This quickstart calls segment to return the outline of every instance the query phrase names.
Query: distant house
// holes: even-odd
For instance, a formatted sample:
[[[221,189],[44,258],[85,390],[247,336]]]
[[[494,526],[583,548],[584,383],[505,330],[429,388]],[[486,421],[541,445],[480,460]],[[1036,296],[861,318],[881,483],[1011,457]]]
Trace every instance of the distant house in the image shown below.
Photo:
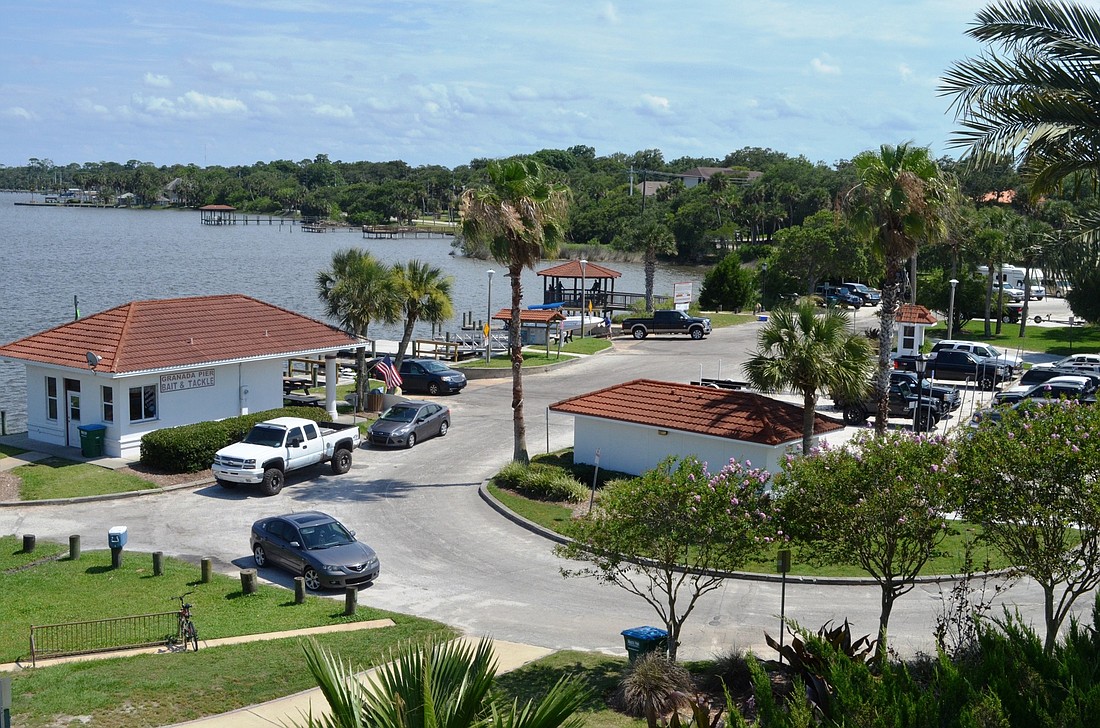
[[[170,181],[163,189],[161,195],[158,196],[157,203],[164,205],[181,205],[184,201],[181,192],[183,182],[182,178],[177,177]]]
[[[595,464],[598,451],[600,468],[638,475],[655,467],[664,457],[694,455],[716,470],[732,460],[745,461],[774,473],[781,469],[784,457],[789,453],[801,453],[803,407],[745,391],[735,391],[646,379],[638,379],[559,401],[549,406],[550,412],[574,416],[574,463]],[[844,430],[842,422],[818,414],[815,418],[815,442],[827,437],[841,437]]]
[[[716,175],[730,175],[734,184],[745,185],[750,184],[763,175],[762,171],[738,170],[730,168],[710,167],[696,167],[681,174],[685,188],[690,188],[706,182]]]
[[[336,352],[359,345],[359,340],[335,327],[244,295],[224,295],[133,302],[0,346],[0,358],[26,364],[28,438],[69,447],[80,446],[80,426],[105,425],[104,453],[113,457],[139,455],[141,436],[162,428],[224,418],[283,406],[288,359],[312,357],[323,364],[325,379],[324,407],[335,417]]]

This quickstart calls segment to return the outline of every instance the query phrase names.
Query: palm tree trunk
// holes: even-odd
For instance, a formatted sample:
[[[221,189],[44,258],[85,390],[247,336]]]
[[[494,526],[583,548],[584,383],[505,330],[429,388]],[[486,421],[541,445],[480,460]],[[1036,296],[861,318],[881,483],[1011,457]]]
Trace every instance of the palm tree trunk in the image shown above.
[[[655,248],[652,244],[646,247],[644,262],[645,288],[645,308],[648,313],[653,312],[653,295],[657,254]]]
[[[522,355],[520,333],[520,312],[522,297],[521,275],[523,266],[514,264],[509,266],[509,271],[511,286],[511,318],[509,334],[513,388],[512,404],[513,414],[514,444],[513,461],[521,463],[525,465],[529,464],[529,456],[526,445],[526,429],[523,408]]]
[[[809,456],[812,448],[812,444],[816,414],[816,403],[817,399],[816,392],[812,391],[804,391],[804,410],[803,419],[802,448],[804,456]]]
[[[395,368],[399,369],[403,359],[406,350],[411,339],[416,320],[414,316],[409,316],[406,321],[394,364]]]
[[[365,369],[365,347],[360,346],[356,350],[357,371],[356,384],[356,395],[357,399],[356,406],[356,410],[360,411],[364,411],[366,406],[365,391],[366,383],[368,378]]]
[[[879,313],[880,323],[878,341],[879,347],[878,366],[874,379],[874,393],[877,406],[875,421],[875,430],[878,435],[885,434],[888,420],[888,396],[891,362],[890,357],[893,345],[893,338],[898,302],[898,276],[902,266],[902,261],[892,259],[887,261],[886,270],[886,278],[883,287]]]

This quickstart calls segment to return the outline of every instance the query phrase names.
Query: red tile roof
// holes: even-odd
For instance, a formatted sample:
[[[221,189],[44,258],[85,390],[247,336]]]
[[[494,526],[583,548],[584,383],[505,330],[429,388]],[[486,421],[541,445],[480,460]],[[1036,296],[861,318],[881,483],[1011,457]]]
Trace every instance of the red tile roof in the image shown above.
[[[210,205],[205,205],[199,208],[200,211],[235,211],[237,208],[228,205],[216,204],[208,204]]]
[[[582,278],[581,268],[579,260],[571,260],[564,263],[538,272],[539,276]],[[620,272],[607,268],[592,262],[586,264],[584,277],[591,279],[617,278],[621,276]]]
[[[276,355],[289,355],[357,346],[357,339],[333,326],[244,295],[225,295],[132,302],[19,340],[0,347],[0,357],[79,368],[87,368],[86,352],[93,352],[101,358],[96,371],[127,373]]]
[[[643,379],[638,379],[550,404],[550,410],[561,413],[587,416],[775,446],[801,439],[803,407],[744,391],[736,391]],[[815,436],[842,429],[844,424],[818,414],[815,418]]]
[[[935,325],[939,321],[924,305],[910,304],[901,304],[898,308],[895,319],[897,323],[917,324],[926,325]]]
[[[561,320],[565,320],[566,316],[557,309],[520,309],[520,323],[549,323]],[[498,313],[493,316],[493,320],[500,320],[511,321],[511,308],[502,308]]]

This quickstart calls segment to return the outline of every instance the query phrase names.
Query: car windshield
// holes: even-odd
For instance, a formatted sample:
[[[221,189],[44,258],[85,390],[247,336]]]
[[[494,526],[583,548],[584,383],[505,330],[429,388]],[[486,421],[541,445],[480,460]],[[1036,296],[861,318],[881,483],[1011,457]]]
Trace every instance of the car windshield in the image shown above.
[[[424,367],[428,372],[439,373],[449,372],[449,367],[439,362],[432,361],[422,363]]]
[[[254,426],[245,437],[243,443],[272,447],[278,447],[282,445],[285,432],[283,428],[267,426]]]
[[[383,414],[380,419],[389,421],[406,422],[411,422],[415,419],[419,408],[399,405],[392,407]]]
[[[305,549],[321,549],[348,544],[354,542],[354,537],[339,523],[334,521],[313,526],[301,527],[300,532]]]

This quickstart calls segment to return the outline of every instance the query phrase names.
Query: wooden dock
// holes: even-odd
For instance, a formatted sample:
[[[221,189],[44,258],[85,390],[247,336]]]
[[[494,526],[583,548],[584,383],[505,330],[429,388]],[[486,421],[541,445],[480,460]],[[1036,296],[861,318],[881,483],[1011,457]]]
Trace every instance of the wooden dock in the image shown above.
[[[434,228],[411,226],[396,226],[362,225],[362,237],[369,239],[392,239],[415,238],[427,238],[454,235],[453,227],[449,229],[445,227]]]

